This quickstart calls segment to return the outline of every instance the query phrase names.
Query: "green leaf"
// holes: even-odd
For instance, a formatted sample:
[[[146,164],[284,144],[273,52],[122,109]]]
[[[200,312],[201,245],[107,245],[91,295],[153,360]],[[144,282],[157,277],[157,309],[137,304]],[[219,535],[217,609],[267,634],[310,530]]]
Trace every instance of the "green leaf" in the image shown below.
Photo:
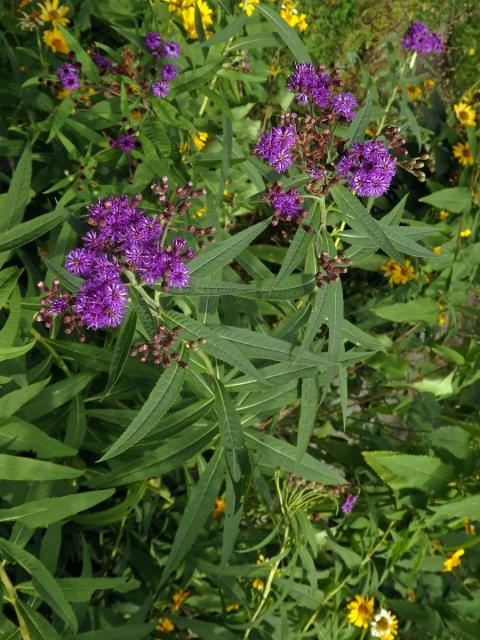
[[[100,79],[98,68],[93,62],[90,56],[86,52],[72,33],[60,24],[59,23],[58,28],[65,39],[70,49],[76,54],[76,59],[82,64],[82,72],[87,74],[89,79],[98,83]]]
[[[107,384],[103,393],[103,397],[107,396],[119,379],[129,355],[134,335],[135,335],[137,317],[135,311],[130,309],[125,319],[123,320],[113,352]]]
[[[480,495],[474,495],[462,499],[453,501],[434,507],[430,507],[435,513],[434,519],[437,520],[451,518],[468,518],[476,521],[480,520]]]
[[[170,439],[160,447],[141,456],[136,456],[134,460],[118,464],[111,472],[103,474],[88,482],[90,487],[113,486],[118,486],[147,479],[161,475],[175,469],[199,453],[209,445],[212,439],[218,432],[216,424],[207,426],[192,426],[188,431]]]
[[[357,113],[353,121],[350,123],[347,135],[347,146],[350,146],[352,142],[363,140],[365,135],[365,131],[370,121],[372,109],[372,102],[370,94],[368,92],[364,103]]]
[[[27,144],[15,168],[6,196],[2,201],[2,205],[0,209],[0,232],[9,230],[21,221],[30,196],[30,188],[32,169],[32,160],[30,147]]]
[[[74,636],[62,636],[62,640],[144,640],[151,635],[154,629],[154,624],[133,624],[129,622],[119,627],[109,628],[104,628],[100,630],[78,633]]]
[[[44,527],[56,522],[62,521],[78,513],[88,509],[111,497],[114,493],[114,489],[105,489],[107,490],[92,491],[57,497],[46,498],[24,503],[22,505],[5,509],[0,509],[0,522],[13,521],[18,521],[31,528]]]
[[[179,313],[171,311],[168,315],[164,313],[164,317],[183,329],[182,338],[189,340],[194,340],[203,339],[207,342],[201,346],[201,349],[215,358],[227,363],[245,373],[254,376],[258,381],[263,381],[262,375],[237,348],[219,335],[218,328],[212,329],[193,319]]]
[[[50,413],[70,400],[84,389],[93,378],[95,374],[91,372],[84,372],[72,376],[57,383],[50,385],[44,389],[36,399],[27,406],[21,409],[18,416],[29,422],[33,421]]]
[[[89,602],[93,595],[99,591],[111,590],[120,593],[127,593],[138,588],[140,584],[137,580],[124,577],[116,577],[112,578],[106,577],[78,577],[74,578],[63,578],[57,579],[57,583],[61,588],[68,602],[76,603]],[[15,586],[21,592],[35,594],[32,583],[21,583]]]
[[[63,212],[56,210],[53,212],[39,216],[33,219],[18,225],[2,234],[0,241],[0,251],[15,249],[43,235],[52,229],[64,220]]]
[[[316,415],[319,403],[319,392],[317,380],[313,378],[305,378],[302,382],[302,386],[300,410],[300,415],[298,427],[296,453],[296,464],[300,464],[307,450],[310,439],[316,420]]]
[[[248,454],[246,448],[242,429],[239,417],[236,411],[235,406],[228,392],[219,380],[216,380],[216,398],[214,407],[217,418],[224,451],[227,468],[233,482],[238,483],[241,479],[243,474],[248,473]]]
[[[391,257],[398,261],[402,262],[402,258],[386,234],[385,230],[375,218],[374,219],[358,199],[347,189],[341,185],[336,185],[331,191],[333,197],[341,213],[346,216],[347,221],[352,220],[360,225],[371,239],[375,242],[376,246],[380,248]]]
[[[17,601],[17,605],[26,622],[32,640],[62,640],[60,636],[53,626],[42,616],[29,606],[25,605],[22,600],[18,599]],[[18,640],[18,636],[15,636],[14,640]]]
[[[164,370],[146,401],[130,425],[102,457],[100,461],[108,460],[121,454],[128,450],[152,431],[178,397],[183,386],[186,370],[175,362],[172,366]]]
[[[205,523],[212,513],[215,499],[217,497],[224,473],[223,454],[222,448],[220,446],[211,459],[191,493],[178,527],[161,579],[160,584],[164,584],[166,580],[182,561],[190,550]]]
[[[371,309],[372,313],[381,318],[387,320],[394,322],[405,322],[410,323],[419,322],[423,322],[434,325],[436,322],[439,311],[437,303],[429,298],[423,298],[422,300],[403,303],[397,303],[390,305]]]
[[[255,300],[265,299],[270,301],[277,300],[292,300],[300,298],[312,291],[315,286],[315,280],[313,276],[302,274],[297,274],[280,280],[281,282],[274,278],[250,284],[235,283],[209,280],[201,278],[192,278],[188,287],[182,289],[182,295],[195,296],[212,296],[219,297],[227,295]],[[171,295],[178,295],[171,291]]]
[[[35,340],[30,342],[24,345],[16,347],[0,347],[0,362],[12,359],[16,359],[22,356],[31,350],[35,344]]]
[[[451,187],[453,188],[442,189],[420,199],[420,201],[433,206],[439,209],[444,209],[454,213],[458,213],[469,210],[471,206],[471,197],[469,189],[465,187]]]
[[[202,276],[209,275],[227,264],[237,255],[243,250],[261,233],[271,224],[271,218],[269,218],[232,236],[201,253],[189,263],[189,268],[191,275]]]
[[[344,304],[342,284],[339,280],[328,286],[326,301],[327,322],[329,331],[328,342],[328,353],[329,361],[339,365],[344,352],[343,337]],[[327,376],[324,387],[323,399],[324,398],[332,382],[335,375],[339,370],[338,367],[331,367],[327,372]]]
[[[328,287],[324,286],[316,292],[315,299],[307,324],[304,337],[298,353],[302,354],[309,349],[317,334],[321,326],[325,323],[327,310],[326,298]]]
[[[20,388],[10,392],[3,396],[0,406],[0,418],[6,418],[15,414],[18,410],[41,392],[49,382],[51,378],[45,378],[47,379]]]
[[[256,9],[265,16],[267,20],[271,23],[282,40],[292,53],[298,62],[311,62],[311,58],[300,37],[273,8],[265,4],[257,4]]]
[[[73,631],[77,632],[78,624],[75,614],[71,606],[68,602],[61,588],[47,569],[42,562],[19,546],[0,537],[0,549],[7,558],[23,567],[32,577],[32,581],[37,593],[50,607]]]
[[[246,429],[245,434],[247,442],[260,453],[259,464],[263,466],[267,465],[281,468],[288,472],[297,474],[305,479],[321,483],[336,485],[343,484],[346,482],[343,476],[332,467],[308,454],[304,454],[299,464],[296,462],[296,448],[290,444],[284,441],[269,435],[259,433],[258,431],[251,429]]]
[[[15,451],[33,451],[41,458],[50,458],[74,456],[77,450],[51,437],[35,426],[15,417],[0,419],[0,448],[4,448]]]
[[[420,455],[399,454],[393,451],[370,451],[362,454],[367,463],[380,477],[384,482],[394,489],[413,488],[425,491],[433,491],[441,489],[450,481],[454,474],[453,466],[445,464],[438,458],[432,456]]]
[[[83,471],[45,461],[37,460],[30,458],[0,454],[0,480],[21,481],[43,481],[76,478],[83,475]]]

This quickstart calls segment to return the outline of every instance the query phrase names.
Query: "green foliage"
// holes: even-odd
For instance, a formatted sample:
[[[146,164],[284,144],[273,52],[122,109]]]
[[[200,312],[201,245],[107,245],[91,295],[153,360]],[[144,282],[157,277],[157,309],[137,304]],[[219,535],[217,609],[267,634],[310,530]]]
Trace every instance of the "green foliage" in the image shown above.
[[[35,15],[38,7],[8,3],[1,8],[0,181],[0,637],[13,640],[140,640],[157,637],[258,640],[265,638],[355,640],[371,634],[349,623],[347,605],[357,593],[396,613],[400,637],[445,640],[479,637],[479,409],[479,101],[474,56],[467,53],[478,41],[478,8],[442,0],[438,3],[297,0],[297,12],[306,14],[307,31],[290,27],[281,15],[282,3],[262,1],[248,17],[236,0],[209,1],[211,20],[202,1],[184,14],[160,1],[96,0],[68,4],[70,22],[58,30],[82,66],[80,89],[59,95],[56,68],[69,58],[44,42],[52,25]],[[207,195],[165,225],[176,233],[198,225],[198,252],[189,263],[190,281],[184,289],[145,283],[128,270],[128,312],[119,328],[76,332],[71,321],[37,322],[41,299],[36,283],[61,281],[62,290],[75,295],[84,281],[65,269],[65,257],[88,228],[87,206],[109,195],[143,193],[142,209],[155,215],[159,203],[146,189],[166,175],[172,191],[190,181]],[[354,92],[359,102],[356,118],[336,131],[348,144],[384,134],[386,125],[400,126],[408,153],[389,192],[379,198],[360,198],[340,182],[324,193],[304,189],[310,178],[300,173],[280,177],[284,188],[296,187],[305,195],[303,224],[273,223],[263,195],[279,176],[251,152],[260,135],[296,104],[284,86],[295,62],[345,65],[345,90]],[[144,45],[144,34],[153,30],[180,42],[179,72],[166,99],[154,99],[149,92],[151,57]],[[398,46],[410,18],[425,19],[448,37],[447,54],[439,60],[413,59]],[[348,268],[337,281],[317,286],[321,255]],[[92,51],[102,52],[123,69],[114,83],[92,62]],[[452,107],[463,98],[476,113],[476,125],[461,126]],[[131,129],[138,144],[128,155],[109,143]],[[174,335],[175,357],[167,357],[152,337]],[[452,150],[457,143],[470,144],[471,162],[459,163]],[[445,570],[460,548],[465,552],[452,572]],[[157,365],[142,346],[157,348]]]

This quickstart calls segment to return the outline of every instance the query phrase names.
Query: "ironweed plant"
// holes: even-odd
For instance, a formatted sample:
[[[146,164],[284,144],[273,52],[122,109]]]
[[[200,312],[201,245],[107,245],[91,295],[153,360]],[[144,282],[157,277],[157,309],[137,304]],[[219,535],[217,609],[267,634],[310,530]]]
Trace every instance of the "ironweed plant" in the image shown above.
[[[403,22],[373,53],[351,52],[349,65],[317,59],[315,17],[310,0],[109,0],[83,3],[23,0],[2,6],[0,225],[0,638],[14,640],[138,640],[159,638],[322,640],[479,639],[478,524],[480,512],[478,329],[479,307],[479,86],[464,86],[451,102],[447,61],[463,46],[444,18]]]

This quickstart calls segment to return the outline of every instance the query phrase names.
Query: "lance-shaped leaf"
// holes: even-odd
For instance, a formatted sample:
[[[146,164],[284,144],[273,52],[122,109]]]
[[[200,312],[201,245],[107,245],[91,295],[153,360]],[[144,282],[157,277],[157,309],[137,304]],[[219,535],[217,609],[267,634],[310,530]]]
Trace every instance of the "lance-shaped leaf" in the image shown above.
[[[203,526],[212,513],[214,502],[218,494],[224,475],[223,451],[220,446],[211,459],[191,493],[188,502],[181,519],[161,579],[162,585],[170,574],[175,570],[185,557],[192,547]]]
[[[372,106],[372,102],[370,94],[368,92],[365,102],[356,115],[354,119],[350,124],[347,135],[347,146],[350,146],[351,143],[355,141],[363,140],[365,135],[365,131],[370,121]]]
[[[177,398],[182,388],[185,376],[185,369],[175,361],[173,365],[165,370],[137,415],[128,427],[120,437],[107,451],[101,459],[103,461],[115,457],[128,450],[152,431]]]
[[[120,329],[115,347],[113,351],[111,364],[107,384],[104,393],[104,398],[115,385],[119,379],[129,355],[132,342],[135,333],[137,317],[135,311],[131,309],[124,320]]]
[[[30,188],[32,169],[32,160],[30,147],[26,146],[15,168],[6,196],[2,199],[2,203],[0,209],[0,231],[6,231],[20,222],[29,199],[30,195]]]
[[[19,546],[0,537],[0,550],[5,557],[23,567],[32,577],[33,584],[38,594],[65,623],[75,632],[78,626],[77,620],[73,610],[61,588],[42,562]]]
[[[243,433],[239,418],[234,404],[228,392],[220,381],[216,380],[215,396],[216,396],[214,407],[218,422],[222,443],[224,449],[227,468],[233,482],[237,484],[248,470],[248,455],[245,445]]]
[[[311,58],[301,39],[295,31],[287,23],[273,8],[266,4],[258,4],[256,7],[259,12],[263,14],[266,18],[274,27],[279,36],[295,57],[298,62],[311,62]]]
[[[42,481],[68,479],[77,478],[83,474],[82,470],[77,469],[53,463],[20,456],[12,456],[4,454],[0,454],[0,480],[21,481]]]
[[[2,234],[0,241],[0,252],[17,248],[43,235],[52,229],[65,219],[62,210],[56,210],[52,212],[42,215],[23,223],[19,224]]]

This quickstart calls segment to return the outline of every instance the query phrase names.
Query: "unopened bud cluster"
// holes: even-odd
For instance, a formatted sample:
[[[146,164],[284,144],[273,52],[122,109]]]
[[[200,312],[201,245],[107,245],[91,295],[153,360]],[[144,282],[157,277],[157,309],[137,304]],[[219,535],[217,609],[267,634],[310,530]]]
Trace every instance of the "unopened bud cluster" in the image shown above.
[[[181,354],[174,348],[178,346],[178,336],[182,329],[178,325],[169,331],[164,325],[160,325],[150,341],[136,345],[130,350],[130,357],[134,358],[138,356],[141,362],[147,362],[150,355],[155,365],[161,365],[165,368],[170,367],[172,360],[178,363],[178,367],[187,368],[187,363],[181,360]]]
[[[349,266],[353,263],[343,254],[330,258],[327,251],[323,251],[320,255],[317,255],[317,265],[318,271],[315,276],[317,286],[321,288],[325,284],[332,284],[340,279],[340,276],[346,274]]]

